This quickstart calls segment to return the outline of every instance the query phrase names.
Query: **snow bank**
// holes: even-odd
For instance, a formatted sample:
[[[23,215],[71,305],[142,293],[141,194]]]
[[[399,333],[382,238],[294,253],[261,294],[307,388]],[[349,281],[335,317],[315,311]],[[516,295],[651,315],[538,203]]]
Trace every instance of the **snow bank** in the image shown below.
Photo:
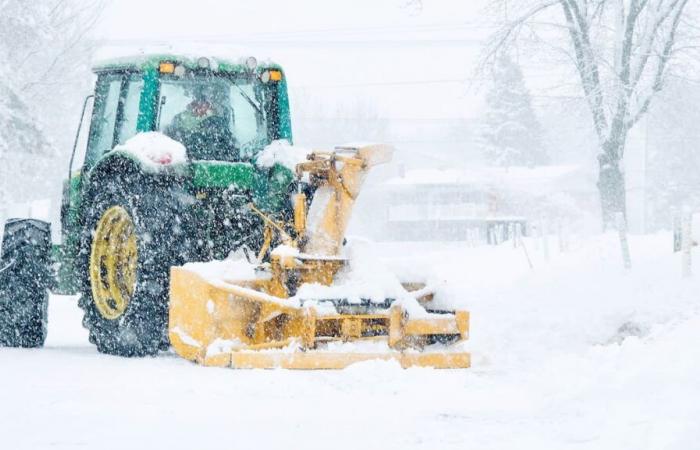
[[[269,168],[276,164],[281,165],[294,172],[297,164],[307,161],[307,157],[311,152],[311,150],[296,146],[292,146],[287,140],[275,140],[263,149],[257,157],[256,164],[260,167]]]
[[[116,146],[113,150],[127,153],[131,155],[147,166],[153,168],[161,168],[166,166],[185,163],[187,159],[185,147],[180,143],[159,132],[147,132],[143,133],[138,133],[123,144]]]
[[[545,190],[554,192],[564,187],[586,187],[590,177],[589,173],[580,166],[569,165],[524,167],[516,166],[506,168],[500,167],[473,167],[466,169],[419,169],[407,171],[403,176],[393,178],[387,181],[386,185],[437,185],[451,184],[470,185],[485,185],[514,190],[540,191]]]

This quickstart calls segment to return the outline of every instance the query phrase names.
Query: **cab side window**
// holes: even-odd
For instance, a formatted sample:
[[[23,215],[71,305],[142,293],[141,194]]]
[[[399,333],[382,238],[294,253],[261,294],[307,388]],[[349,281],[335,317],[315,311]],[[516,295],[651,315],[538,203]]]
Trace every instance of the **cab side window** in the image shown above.
[[[144,82],[141,75],[131,75],[128,80],[125,87],[125,92],[122,109],[120,114],[119,125],[118,143],[122,144],[137,133],[137,127],[141,94],[144,86]]]
[[[85,165],[90,165],[96,161],[101,155],[113,148],[114,142],[116,121],[119,107],[119,102],[123,80],[123,76],[119,75],[111,75],[98,78],[95,103],[90,136],[89,145],[85,161]]]

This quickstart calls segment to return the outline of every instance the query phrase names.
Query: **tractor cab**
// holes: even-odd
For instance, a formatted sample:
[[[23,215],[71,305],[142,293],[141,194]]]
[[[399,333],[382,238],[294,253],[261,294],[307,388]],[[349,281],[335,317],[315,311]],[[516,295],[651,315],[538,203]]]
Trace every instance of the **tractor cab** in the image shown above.
[[[274,64],[260,64],[252,57],[240,62],[235,62],[203,57],[197,59],[160,55],[156,56],[109,61],[94,68],[98,77],[95,92],[95,102],[85,162],[88,169],[106,153],[140,132],[158,131],[182,143],[186,147],[189,160],[248,161],[273,140],[280,139],[292,140],[286,85],[282,69]]]
[[[285,75],[281,67],[273,63],[259,63],[252,57],[236,60],[176,55],[148,55],[111,60],[93,67],[97,77],[94,93],[86,98],[64,189],[61,211],[62,257],[60,285],[63,292],[76,292],[81,275],[79,256],[90,249],[84,248],[85,227],[98,199],[107,192],[122,191],[131,198],[143,198],[139,189],[154,193],[157,185],[161,198],[173,198],[173,205],[180,228],[189,230],[190,254],[202,259],[219,257],[257,235],[256,220],[243,211],[249,201],[272,215],[285,215],[290,208],[288,194],[294,176],[288,168],[278,165],[266,167],[257,164],[257,157],[265,147],[277,139],[293,142]],[[139,133],[158,133],[156,141],[146,140],[146,146],[180,143],[185,147],[186,158],[173,158],[152,148],[133,150],[140,145],[130,142]],[[90,122],[85,140],[79,139],[84,122]],[[86,114],[91,99],[93,103],[91,115]],[[233,216],[242,218],[237,222],[226,219]],[[78,149],[78,143],[86,141],[86,145]]]

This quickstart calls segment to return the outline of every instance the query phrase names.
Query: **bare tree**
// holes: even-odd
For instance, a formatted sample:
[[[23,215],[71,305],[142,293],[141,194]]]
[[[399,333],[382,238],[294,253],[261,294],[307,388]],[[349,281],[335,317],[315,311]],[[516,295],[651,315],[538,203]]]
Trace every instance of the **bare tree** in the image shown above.
[[[564,32],[566,45],[562,50],[568,55],[578,74],[581,88],[588,104],[600,147],[598,188],[600,195],[604,226],[613,225],[616,212],[625,212],[625,180],[621,164],[629,131],[648,110],[653,99],[662,88],[671,64],[684,46],[680,44],[680,31],[685,25],[689,30],[692,26],[683,20],[688,0],[531,0],[511,2],[499,0],[495,3],[509,8],[510,19],[491,41],[485,61],[493,60],[498,54],[517,40],[523,31],[531,32],[537,28],[547,27],[547,37],[542,41],[555,48]]]

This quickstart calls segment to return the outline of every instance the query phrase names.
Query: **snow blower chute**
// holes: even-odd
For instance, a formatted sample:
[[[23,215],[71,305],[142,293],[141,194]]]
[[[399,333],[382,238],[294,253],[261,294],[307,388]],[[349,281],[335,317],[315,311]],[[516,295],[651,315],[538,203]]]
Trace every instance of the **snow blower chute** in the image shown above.
[[[372,167],[390,160],[394,148],[383,145],[338,148],[332,152],[312,152],[307,161],[297,165],[296,176],[316,187],[309,207],[304,193],[294,194],[294,219],[286,226],[275,222],[250,205],[266,221],[265,244],[269,248],[274,232],[283,243],[269,252],[269,262],[254,264],[244,260],[207,263],[193,263],[171,268],[169,334],[172,346],[180,356],[204,365],[244,368],[339,369],[356,362],[376,359],[397,361],[404,367],[467,368],[470,364],[470,355],[461,349],[460,343],[469,337],[469,312],[440,310],[429,307],[433,297],[428,289],[406,284],[395,298],[364,298],[343,294],[343,284],[337,281],[353,262],[343,256],[343,242],[353,206],[368,170]],[[223,266],[228,270],[216,271]]]

